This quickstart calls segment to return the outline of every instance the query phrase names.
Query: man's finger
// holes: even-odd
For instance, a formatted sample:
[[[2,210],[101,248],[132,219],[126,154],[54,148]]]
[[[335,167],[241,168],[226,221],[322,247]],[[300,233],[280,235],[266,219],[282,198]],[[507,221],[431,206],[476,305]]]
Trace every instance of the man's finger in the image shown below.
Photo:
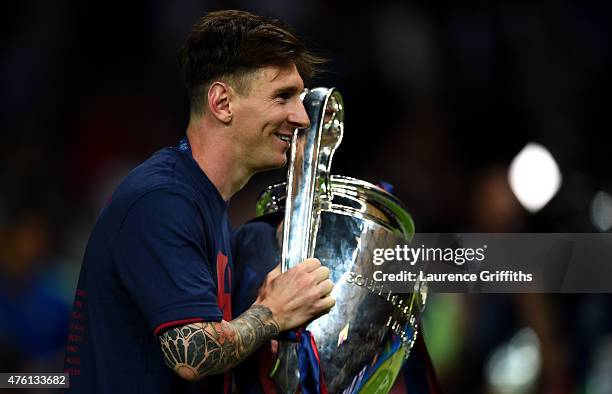
[[[318,284],[317,287],[317,293],[321,295],[322,297],[327,296],[330,294],[333,289],[334,285],[332,281],[328,279],[326,279]]]
[[[328,312],[335,304],[335,299],[332,297],[328,295],[328,296],[322,298],[315,303],[315,305],[317,309],[321,309],[323,310],[323,314]]]
[[[329,278],[329,274],[330,272],[329,268],[324,266],[321,266],[316,269],[313,273],[315,276],[315,280],[317,284]]]
[[[315,270],[321,266],[321,265],[320,261],[316,258],[308,258],[301,262],[300,265],[307,272],[311,272]]]

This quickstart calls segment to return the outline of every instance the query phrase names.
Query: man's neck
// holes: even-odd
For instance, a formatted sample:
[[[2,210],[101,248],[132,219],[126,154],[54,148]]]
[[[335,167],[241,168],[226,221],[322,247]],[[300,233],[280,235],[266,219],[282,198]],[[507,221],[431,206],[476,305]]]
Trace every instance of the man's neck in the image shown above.
[[[227,201],[248,182],[253,173],[240,165],[240,158],[234,157],[235,153],[230,143],[231,139],[223,135],[224,130],[208,123],[205,119],[200,119],[196,121],[191,121],[187,129],[187,136],[189,140],[194,160],[195,160],[219,192],[224,200]]]

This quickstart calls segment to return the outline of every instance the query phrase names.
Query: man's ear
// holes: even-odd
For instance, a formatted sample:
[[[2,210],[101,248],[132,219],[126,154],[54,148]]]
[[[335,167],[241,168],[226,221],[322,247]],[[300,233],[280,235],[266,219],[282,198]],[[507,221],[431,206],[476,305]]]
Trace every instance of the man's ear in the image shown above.
[[[228,124],[232,121],[232,114],[229,103],[233,93],[228,85],[222,82],[216,81],[211,84],[208,91],[208,108],[213,116],[223,123]]]

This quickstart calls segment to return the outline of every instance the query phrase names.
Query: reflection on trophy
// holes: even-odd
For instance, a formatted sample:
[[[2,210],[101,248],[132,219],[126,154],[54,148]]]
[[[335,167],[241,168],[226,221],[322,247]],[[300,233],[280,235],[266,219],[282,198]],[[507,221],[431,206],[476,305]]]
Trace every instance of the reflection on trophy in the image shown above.
[[[316,88],[304,93],[303,101],[311,122],[310,129],[296,129],[293,135],[287,182],[271,186],[260,196],[258,203],[258,216],[284,210],[284,220],[281,268],[286,271],[308,257],[315,257],[330,269],[330,277],[335,285],[332,293],[337,305],[327,314],[311,322],[305,329],[310,332],[316,343],[323,379],[329,393],[387,393],[391,388],[416,339],[418,321],[426,302],[426,287],[422,282],[402,293],[392,293],[370,278],[375,267],[372,262],[374,248],[384,248],[409,242],[414,233],[414,225],[410,216],[395,197],[381,188],[364,181],[330,174],[332,158],[343,137],[344,127],[344,104],[341,96],[336,89]],[[280,393],[296,393],[300,383],[300,344],[294,341],[280,341],[278,357],[272,377]]]

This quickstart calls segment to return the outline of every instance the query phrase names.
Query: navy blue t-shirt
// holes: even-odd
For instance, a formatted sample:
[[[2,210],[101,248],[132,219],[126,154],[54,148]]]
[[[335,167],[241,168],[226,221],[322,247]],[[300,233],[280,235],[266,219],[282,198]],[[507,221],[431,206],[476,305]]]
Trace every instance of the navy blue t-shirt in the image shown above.
[[[157,334],[168,328],[196,321],[232,320],[231,300],[233,267],[230,240],[231,233],[226,202],[191,156],[189,148],[183,143],[180,147],[162,149],[130,173],[118,188],[100,215],[87,245],[74,302],[65,362],[66,373],[70,373],[71,393],[130,393],[227,393],[232,388],[229,374],[207,377],[196,383],[185,381],[164,364]]]

